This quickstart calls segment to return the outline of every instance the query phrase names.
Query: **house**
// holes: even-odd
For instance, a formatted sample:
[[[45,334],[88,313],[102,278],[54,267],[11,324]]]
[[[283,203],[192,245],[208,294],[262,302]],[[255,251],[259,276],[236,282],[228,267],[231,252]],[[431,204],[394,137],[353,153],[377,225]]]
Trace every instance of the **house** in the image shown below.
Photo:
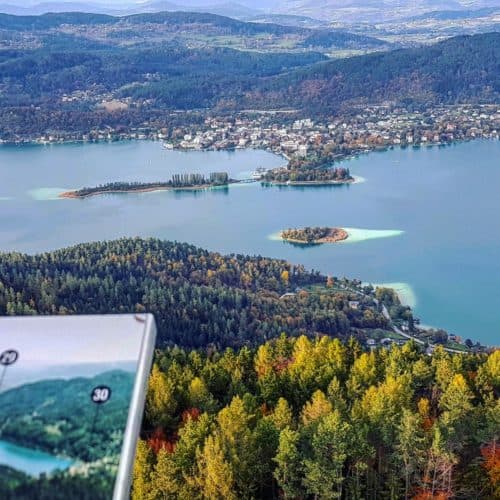
[[[304,144],[300,145],[299,145],[298,149],[297,154],[302,157],[307,156],[308,150],[309,149],[308,145]]]
[[[349,301],[348,304],[351,309],[359,310],[359,301]]]

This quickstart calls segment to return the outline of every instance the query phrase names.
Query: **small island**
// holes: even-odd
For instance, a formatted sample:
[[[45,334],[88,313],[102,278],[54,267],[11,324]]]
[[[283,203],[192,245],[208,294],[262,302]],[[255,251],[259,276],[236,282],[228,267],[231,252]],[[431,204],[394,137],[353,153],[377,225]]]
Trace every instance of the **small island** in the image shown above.
[[[226,186],[232,183],[237,183],[237,180],[230,179],[228,173],[224,172],[212,172],[207,178],[202,174],[175,174],[169,181],[151,182],[113,182],[92,187],[86,187],[61,193],[58,197],[65,198],[84,198],[103,194],[126,193],[148,192],[162,190],[191,190],[204,189],[213,187]]]
[[[287,229],[282,231],[280,235],[284,241],[297,244],[310,245],[316,245],[326,243],[336,243],[347,239],[349,236],[346,230],[342,228],[320,227],[305,227],[307,228],[295,229]]]
[[[266,172],[262,177],[261,181],[275,185],[295,185],[299,186],[316,185],[326,185],[333,184],[337,185],[353,183],[355,180],[348,168],[341,167],[335,168],[326,168],[310,167],[294,168],[289,165],[288,167],[275,169]]]

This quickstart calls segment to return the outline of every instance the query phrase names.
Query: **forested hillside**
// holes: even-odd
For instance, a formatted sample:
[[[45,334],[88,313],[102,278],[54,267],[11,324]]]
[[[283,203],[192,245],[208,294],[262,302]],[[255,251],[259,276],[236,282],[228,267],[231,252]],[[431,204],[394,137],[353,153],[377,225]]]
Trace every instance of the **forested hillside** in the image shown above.
[[[0,422],[2,422],[1,435],[3,439],[19,445],[42,450],[58,456],[58,454],[87,462],[91,462],[107,456],[115,458],[120,453],[122,442],[122,432],[126,422],[128,408],[133,386],[134,374],[118,370],[105,372],[91,378],[80,377],[69,379],[43,380],[0,393]],[[113,396],[98,417],[94,423],[95,406],[90,401],[89,395],[94,387],[104,384],[113,388]],[[35,407],[37,414],[32,414]]]
[[[183,30],[162,34],[163,25],[135,24],[130,21],[116,33],[114,25],[76,25],[46,32],[3,31],[7,47],[0,51],[0,105],[6,135],[10,137],[19,120],[24,131],[34,128],[40,133],[46,132],[53,112],[75,117],[78,130],[86,130],[85,122],[103,121],[113,127],[128,123],[138,126],[158,110],[214,110],[221,113],[247,109],[295,109],[303,112],[330,115],[340,110],[350,110],[352,104],[393,102],[408,105],[422,105],[482,102],[497,102],[500,97],[500,33],[458,37],[430,46],[381,52],[337,60],[329,60],[317,50],[331,50],[333,46],[353,47],[362,42],[354,35],[331,31],[316,31],[293,42],[301,50],[273,51],[259,45],[270,38],[256,35],[255,46],[246,42],[241,46],[225,42],[234,35],[221,33],[214,36],[220,41],[214,43],[197,38],[186,37]],[[113,99],[120,100],[120,113],[108,112],[102,118],[102,103]],[[24,118],[26,109],[41,114],[40,125]],[[279,43],[286,47],[289,42],[287,34]],[[234,40],[241,40],[242,35],[236,34]],[[376,39],[372,45],[378,47]]]
[[[266,54],[254,52],[247,53],[227,48],[210,48],[190,49],[174,41],[156,48],[125,49],[95,46],[97,42],[85,41],[94,45],[87,48],[81,45],[79,39],[65,35],[52,36],[51,40],[45,40],[54,48],[23,51],[14,50],[0,51],[0,78],[6,89],[0,96],[0,106],[27,106],[31,104],[40,104],[57,109],[78,108],[82,111],[94,108],[94,104],[83,102],[65,106],[61,101],[61,95],[87,90],[90,95],[96,94],[114,93],[115,97],[131,97],[136,100],[151,99],[155,106],[177,109],[189,109],[209,106],[226,97],[233,97],[257,78],[279,74],[287,69],[324,60],[319,53],[297,54]]]
[[[0,314],[52,314],[150,312],[155,315],[159,330],[158,345],[175,344],[192,347],[203,347],[209,344],[219,347],[253,345],[286,332],[292,336],[321,333],[343,338],[356,334],[364,339],[367,331],[387,327],[387,321],[370,297],[366,297],[358,309],[349,308],[349,301],[360,298],[348,291],[324,294],[309,293],[299,288],[316,283],[326,284],[327,277],[281,260],[239,255],[224,256],[189,245],[156,240],[124,239],[113,242],[84,244],[42,255],[0,254]],[[281,298],[287,291],[294,296]]]
[[[355,34],[338,30],[323,29],[312,32],[303,42],[303,46],[307,48],[316,48],[318,47],[331,48],[335,47],[340,48],[355,48],[367,43],[368,41],[375,47],[383,48],[386,44],[386,43],[378,39]]]
[[[113,25],[117,32],[124,31],[132,26],[157,25],[159,30],[174,32],[181,34],[188,32],[202,33],[206,35],[264,36],[289,37],[297,36],[302,38],[314,36],[316,29],[272,22],[246,22],[222,15],[218,15],[210,13],[184,12],[179,10],[175,12],[165,12],[143,13],[117,17],[108,15],[77,12],[49,13],[38,16],[16,16],[0,13],[0,29],[19,31],[32,31],[56,29],[66,26],[81,27],[86,26],[103,27]],[[391,45],[375,38],[352,34],[344,31],[342,33],[345,39],[358,42],[360,47]],[[325,29],[321,31],[323,36],[327,33],[335,34],[337,30]]]
[[[120,370],[109,370],[103,364],[103,372],[93,377],[78,377],[67,379],[50,379],[27,384],[0,393],[0,435],[3,444],[12,444],[32,450],[40,450],[53,456],[62,456],[73,462],[71,469],[33,476],[22,472],[8,462],[0,466],[0,499],[5,500],[38,500],[42,499],[61,500],[71,499],[94,500],[103,500],[111,498],[123,440],[123,431],[126,423],[134,379],[134,373]],[[108,402],[97,410],[90,400],[90,394],[95,387],[104,384],[112,388],[112,395]]]
[[[438,349],[432,357],[423,355],[415,344],[367,353],[354,341],[346,345],[326,337],[312,341],[304,337],[290,339],[282,338],[262,345],[255,351],[247,348],[208,355],[176,349],[160,352],[150,380],[143,439],[139,444],[134,476],[133,499],[187,498],[228,499],[250,498],[321,499],[345,498],[492,499],[500,495],[499,468],[500,392],[500,350],[490,355],[449,355]]]
[[[228,17],[208,13],[186,12],[180,11],[176,12],[166,12],[144,13],[118,17],[108,15],[76,12],[56,13],[49,13],[38,16],[14,16],[6,14],[0,14],[0,28],[29,31],[36,29],[44,30],[59,27],[63,25],[94,25],[117,24],[141,24],[148,23],[169,25],[171,29],[181,30],[184,26],[204,25],[207,30],[215,29],[221,30],[226,34],[258,34],[262,33],[277,34],[306,33],[307,29],[270,23],[248,23]]]
[[[159,44],[173,39],[186,41],[188,46],[202,47],[207,45],[234,46],[280,51],[300,49],[304,40],[309,39],[308,47],[371,49],[385,49],[390,47],[391,43],[360,34],[353,34],[344,30],[324,29],[319,41],[314,40],[316,29],[265,22],[245,22],[223,16],[206,13],[180,12],[146,13],[116,17],[100,14],[89,14],[77,12],[51,13],[38,16],[14,16],[0,13],[0,47],[9,40],[20,45],[29,46],[27,39],[31,37],[31,44],[36,46],[36,40],[48,49],[47,35],[74,34],[82,41],[91,40],[101,40],[112,46],[120,46],[126,48],[133,46]],[[333,40],[328,39],[328,33]]]
[[[320,63],[310,68],[302,69],[263,82],[258,89],[258,95],[263,97],[264,104],[268,95],[272,95],[284,105],[303,107],[316,110],[331,109],[350,102],[382,102],[386,100],[410,103],[451,103],[474,101],[496,102],[500,97],[500,32],[481,35],[456,37],[434,45],[413,49],[404,49]]]

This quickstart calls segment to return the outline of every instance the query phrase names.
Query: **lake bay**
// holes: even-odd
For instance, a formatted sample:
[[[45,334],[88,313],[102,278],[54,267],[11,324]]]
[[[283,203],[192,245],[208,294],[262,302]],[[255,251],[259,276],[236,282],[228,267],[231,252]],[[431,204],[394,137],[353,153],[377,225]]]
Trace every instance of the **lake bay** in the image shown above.
[[[0,440],[0,465],[5,465],[25,473],[32,476],[38,476],[43,473],[49,473],[58,470],[62,470],[66,469],[72,465],[73,461],[52,455],[41,451],[35,450],[20,446],[15,445],[6,441]]]
[[[189,242],[208,249],[228,253],[258,254],[286,259],[337,276],[346,276],[374,283],[395,283],[412,304],[423,323],[445,328],[450,332],[488,344],[499,344],[498,315],[500,300],[497,278],[500,274],[500,234],[498,228],[500,169],[500,141],[475,141],[442,148],[399,149],[366,155],[343,163],[365,182],[346,186],[302,187],[263,187],[257,183],[196,192],[161,192],[97,196],[82,200],[62,200],[56,198],[60,191],[114,181],[164,181],[176,173],[227,171],[235,178],[245,178],[259,166],[270,168],[285,164],[282,158],[262,151],[240,150],[233,152],[189,152],[167,151],[157,142],[133,142],[44,146],[0,146],[0,251],[40,252],[82,242],[129,236],[155,237]],[[272,237],[284,227],[323,226],[349,227],[351,238],[344,243],[303,248],[284,243]]]

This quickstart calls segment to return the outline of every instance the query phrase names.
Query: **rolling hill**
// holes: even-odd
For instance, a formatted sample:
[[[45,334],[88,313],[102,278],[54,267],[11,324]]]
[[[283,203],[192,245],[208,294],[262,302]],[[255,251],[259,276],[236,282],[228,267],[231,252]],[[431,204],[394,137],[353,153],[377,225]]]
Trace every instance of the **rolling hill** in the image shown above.
[[[53,454],[60,454],[85,461],[97,460],[107,455],[118,454],[121,448],[121,432],[125,426],[134,377],[131,373],[116,370],[99,374],[91,378],[82,377],[70,379],[43,380],[5,391],[0,394],[0,419],[2,423],[2,439],[30,448],[40,449]],[[96,406],[90,401],[90,395],[93,388],[104,383],[112,389],[111,399],[100,409],[99,417],[91,433]]]
[[[226,35],[260,35],[264,34],[277,36],[292,35],[299,35],[313,40],[318,31],[312,28],[287,24],[278,24],[278,22],[246,22],[222,15],[209,13],[178,11],[174,12],[164,11],[162,12],[145,12],[118,17],[105,14],[76,12],[47,13],[42,15],[20,15],[0,14],[0,28],[13,31],[30,31],[56,29],[64,25],[77,26],[133,25],[152,24],[172,27],[172,29],[193,31],[208,30],[217,30]],[[353,35],[356,41],[367,46],[373,45],[378,46],[383,45],[382,41],[360,35]],[[320,33],[323,36],[331,30],[323,29]],[[275,21],[281,20],[280,15]]]
[[[302,50],[303,43],[307,42],[307,48],[323,47],[330,48],[353,48],[362,50],[383,49],[389,48],[390,44],[368,36],[323,28],[320,32],[310,27],[291,24],[279,24],[272,22],[245,22],[230,17],[209,13],[185,12],[146,12],[124,16],[112,16],[107,14],[74,12],[50,13],[37,16],[30,15],[16,16],[8,14],[0,14],[0,29],[5,30],[0,36],[0,44],[3,37],[11,39],[21,33],[29,32],[38,40],[46,38],[48,35],[73,33],[83,40],[89,39],[107,42],[112,45],[121,45],[161,43],[174,39],[184,41],[190,46],[207,44],[220,46],[224,41],[231,46],[239,45],[245,49],[255,48],[266,51]]]
[[[299,107],[317,111],[334,109],[352,102],[380,102],[387,101],[423,103],[451,103],[471,101],[482,101],[497,102],[500,98],[500,32],[479,35],[455,37],[431,46],[371,54],[340,60],[323,62],[308,68],[301,69],[267,80],[261,80],[255,94],[249,97],[254,99],[256,94],[274,97],[274,105],[280,104]]]
[[[280,108],[305,110],[309,113],[329,114],[354,104],[391,102],[417,105],[434,103],[497,102],[500,97],[500,33],[459,36],[431,45],[387,51],[384,43],[377,39],[337,30],[317,30],[266,23],[250,23],[211,14],[165,12],[130,15],[122,18],[98,14],[67,13],[25,17],[0,15],[0,29],[9,34],[9,49],[0,51],[0,107],[39,105],[52,109],[69,108],[62,102],[62,96],[76,92],[89,92],[90,98],[72,105],[71,111],[92,110],[103,94],[135,103],[148,102],[148,109],[273,109]],[[343,59],[329,59],[323,54],[335,50],[364,50],[368,47],[376,52]],[[26,46],[31,36],[37,42]]]
[[[282,13],[302,15],[325,20],[337,20],[353,22],[378,22],[390,19],[400,19],[406,17],[414,16],[437,10],[472,10],[490,7],[498,7],[498,3],[494,0],[375,0],[284,0],[272,10]]]

